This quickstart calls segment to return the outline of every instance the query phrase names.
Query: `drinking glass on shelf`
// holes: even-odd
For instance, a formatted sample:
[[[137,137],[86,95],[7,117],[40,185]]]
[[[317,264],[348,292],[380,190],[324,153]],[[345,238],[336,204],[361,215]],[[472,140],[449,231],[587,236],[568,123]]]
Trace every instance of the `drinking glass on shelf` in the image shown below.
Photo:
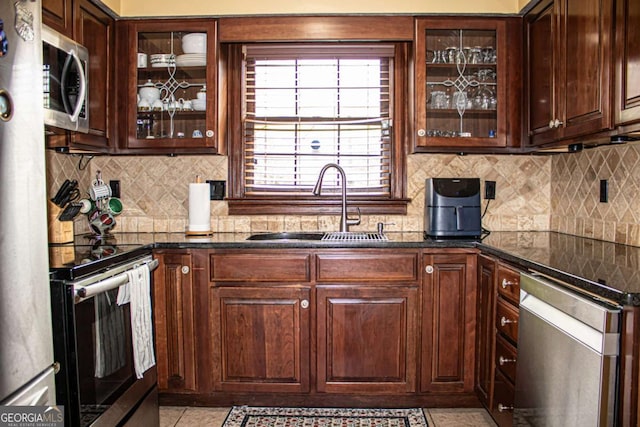
[[[445,91],[434,91],[430,94],[432,95],[431,104],[432,108],[437,109],[443,109],[448,108],[449,104],[449,98]]]

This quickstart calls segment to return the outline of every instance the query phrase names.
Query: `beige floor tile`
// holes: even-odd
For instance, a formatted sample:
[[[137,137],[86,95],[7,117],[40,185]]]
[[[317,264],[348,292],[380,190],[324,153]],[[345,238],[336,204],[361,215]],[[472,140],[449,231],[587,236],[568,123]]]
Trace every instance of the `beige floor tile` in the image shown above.
[[[160,406],[160,427],[174,427],[187,408],[186,407],[164,406]]]
[[[222,427],[230,408],[215,408],[193,407],[188,407],[176,425],[176,427]]]
[[[484,409],[468,408],[437,408],[425,410],[430,427],[495,427],[496,425],[488,414]]]

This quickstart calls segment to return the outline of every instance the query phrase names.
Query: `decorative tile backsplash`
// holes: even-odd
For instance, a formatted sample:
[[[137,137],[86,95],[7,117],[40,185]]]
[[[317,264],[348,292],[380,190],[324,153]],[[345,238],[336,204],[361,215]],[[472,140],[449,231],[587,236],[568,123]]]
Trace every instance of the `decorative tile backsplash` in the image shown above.
[[[632,144],[617,146],[608,146],[585,150],[581,152],[552,157],[551,230],[566,233],[636,246],[640,246],[640,199],[638,195],[640,187],[640,146]],[[608,180],[609,196],[608,203],[601,203],[599,198],[600,192],[600,181],[604,179]]]
[[[548,230],[550,225],[550,192],[551,162],[549,157],[497,155],[444,155],[421,154],[408,156],[407,196],[411,199],[406,216],[363,216],[362,224],[352,230],[373,231],[378,222],[393,223],[385,228],[392,231],[423,231],[424,196],[425,180],[430,177],[479,177],[483,180],[492,180],[497,182],[497,197],[489,205],[483,224],[489,230]],[[50,185],[57,185],[69,176],[78,179],[86,190],[99,169],[105,182],[114,179],[120,179],[124,212],[116,218],[117,224],[113,231],[130,232],[180,232],[186,229],[188,222],[188,185],[198,174],[204,179],[227,180],[227,157],[217,156],[110,156],[95,157],[83,173],[76,170],[77,159],[51,152],[48,156],[49,163]],[[262,231],[337,230],[339,226],[339,215],[321,216],[228,216],[226,201],[211,201],[211,222],[213,231],[257,232]],[[75,231],[82,230],[82,217]],[[483,200],[483,209],[487,203]]]
[[[630,144],[595,148],[576,153],[549,156],[422,154],[408,156],[407,196],[411,199],[406,216],[364,216],[362,224],[353,230],[374,231],[377,222],[394,223],[385,228],[394,231],[423,231],[425,180],[430,177],[476,177],[497,182],[496,199],[490,202],[482,225],[491,231],[555,231],[603,240],[640,246],[640,199],[636,196],[640,189],[640,146]],[[87,191],[97,171],[101,171],[105,182],[117,178],[121,183],[124,213],[116,218],[118,223],[114,231],[129,232],[180,232],[186,229],[188,222],[188,185],[198,174],[204,179],[227,180],[227,156],[109,156],[95,157],[82,172],[78,170],[79,158],[47,151],[49,193],[51,198],[66,178],[79,180],[81,189]],[[336,230],[339,225],[339,216],[228,216],[226,201],[211,201],[211,222],[213,231],[222,232],[237,231],[241,232],[319,230]],[[609,203],[599,203],[599,185],[602,178],[609,182]],[[76,233],[89,231],[84,216],[76,219]],[[483,210],[487,202],[482,199]]]

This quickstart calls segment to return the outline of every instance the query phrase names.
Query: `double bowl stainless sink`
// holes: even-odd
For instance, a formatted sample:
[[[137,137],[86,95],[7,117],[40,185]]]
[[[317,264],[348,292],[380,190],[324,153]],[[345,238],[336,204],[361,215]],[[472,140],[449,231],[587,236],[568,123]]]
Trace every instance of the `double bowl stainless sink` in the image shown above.
[[[249,236],[246,240],[259,241],[321,241],[344,242],[369,241],[388,241],[387,236],[381,233],[355,232],[278,232],[274,233],[260,233]]]

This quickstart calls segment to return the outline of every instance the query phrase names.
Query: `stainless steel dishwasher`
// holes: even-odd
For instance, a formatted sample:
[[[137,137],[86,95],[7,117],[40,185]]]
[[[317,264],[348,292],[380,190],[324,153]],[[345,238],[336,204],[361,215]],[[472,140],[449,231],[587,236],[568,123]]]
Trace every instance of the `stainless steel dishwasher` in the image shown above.
[[[514,414],[514,426],[570,427],[575,426],[614,426],[616,421],[616,386],[618,366],[620,308],[579,295],[543,277],[521,272],[521,283],[518,352]]]

